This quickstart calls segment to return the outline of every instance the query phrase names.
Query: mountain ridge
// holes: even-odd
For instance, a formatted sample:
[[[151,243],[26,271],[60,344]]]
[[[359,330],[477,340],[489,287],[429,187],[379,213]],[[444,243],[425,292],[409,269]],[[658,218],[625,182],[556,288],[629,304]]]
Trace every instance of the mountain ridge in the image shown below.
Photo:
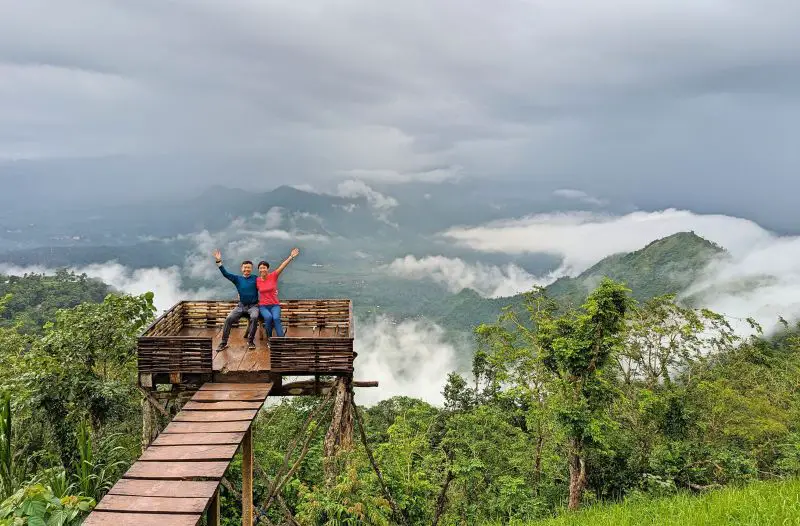
[[[604,276],[625,283],[632,291],[632,296],[640,301],[664,294],[677,294],[687,289],[713,260],[727,255],[727,251],[715,243],[703,238],[692,231],[680,232],[655,240],[637,251],[613,254],[604,258],[577,276],[560,278],[544,288],[546,292],[564,306],[579,306]],[[504,307],[510,307],[519,312],[524,312],[524,293],[500,298],[483,298],[475,290],[465,289],[437,304],[429,303],[424,309],[430,319],[449,328],[472,326],[495,320]]]

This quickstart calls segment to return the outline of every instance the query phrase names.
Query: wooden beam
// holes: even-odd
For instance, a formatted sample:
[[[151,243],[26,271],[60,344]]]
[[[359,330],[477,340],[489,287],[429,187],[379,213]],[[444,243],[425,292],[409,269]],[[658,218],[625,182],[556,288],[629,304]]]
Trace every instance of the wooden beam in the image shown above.
[[[220,504],[219,489],[218,487],[212,498],[208,509],[207,516],[207,526],[220,526]]]
[[[252,429],[248,429],[242,443],[242,522],[243,526],[253,526],[253,454]]]
[[[269,394],[271,396],[313,396],[321,394],[327,394],[335,383],[329,381],[323,382],[317,382],[313,380],[304,380],[285,384],[278,388],[274,387]],[[378,387],[378,381],[354,381],[350,384],[354,387]]]

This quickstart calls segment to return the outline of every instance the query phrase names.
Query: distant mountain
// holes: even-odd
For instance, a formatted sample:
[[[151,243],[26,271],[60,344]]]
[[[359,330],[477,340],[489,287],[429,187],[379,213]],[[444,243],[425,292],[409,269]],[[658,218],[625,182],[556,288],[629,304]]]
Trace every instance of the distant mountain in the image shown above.
[[[587,295],[606,277],[625,283],[632,291],[633,298],[643,300],[660,295],[682,292],[698,278],[711,261],[726,254],[723,248],[691,232],[682,232],[654,241],[636,252],[617,254],[607,257],[576,277],[564,277],[545,288],[548,294],[565,306],[577,306],[583,303]],[[427,317],[449,328],[466,328],[495,320],[505,306],[510,306],[519,312],[524,311],[524,294],[502,298],[483,298],[475,291],[466,289],[439,302],[430,302],[421,308]]]

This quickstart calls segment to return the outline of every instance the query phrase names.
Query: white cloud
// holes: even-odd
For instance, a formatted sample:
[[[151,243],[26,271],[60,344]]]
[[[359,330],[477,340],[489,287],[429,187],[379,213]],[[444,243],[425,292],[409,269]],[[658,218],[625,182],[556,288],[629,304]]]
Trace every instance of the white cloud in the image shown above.
[[[735,254],[747,251],[755,244],[769,242],[771,234],[752,221],[721,215],[702,215],[680,210],[670,209],[657,212],[636,212],[622,216],[603,215],[586,212],[577,212],[535,215],[515,220],[506,220],[472,228],[456,228],[446,231],[441,235],[478,251],[516,254],[529,253],[546,253],[563,257],[560,273],[574,275],[581,272],[601,259],[616,253],[638,250],[653,240],[683,231],[694,231],[699,235],[721,245]]]
[[[231,261],[237,262],[246,259],[259,259],[271,253],[272,249],[270,242],[274,241],[327,243],[331,240],[325,235],[300,231],[294,227],[298,219],[310,220],[322,224],[322,219],[317,215],[303,212],[287,214],[285,210],[279,207],[273,207],[265,214],[256,213],[248,218],[236,218],[226,227],[213,233],[206,230],[191,234],[178,236],[178,239],[191,241],[194,246],[190,251],[186,261],[186,268],[192,277],[209,279],[215,276],[218,272],[211,258],[212,250],[220,249],[224,259],[229,266]],[[280,229],[275,227],[289,223],[289,229]]]
[[[515,220],[497,222],[474,228],[451,229],[443,234],[449,238],[480,251],[514,253],[550,253],[564,258],[556,274],[576,275],[603,258],[616,253],[635,251],[655,240],[681,231],[691,231],[727,249],[731,257],[712,264],[684,296],[692,295],[703,305],[733,317],[745,318],[751,315],[766,326],[771,326],[779,315],[789,318],[800,318],[800,237],[777,236],[749,220],[721,215],[704,215],[670,209],[658,212],[638,212],[618,217],[584,212],[538,215]]]
[[[202,299],[214,297],[213,291],[205,288],[191,290],[183,287],[182,278],[182,271],[178,267],[160,268],[155,267],[137,269],[133,270],[114,261],[104,263],[94,264],[82,267],[72,267],[68,269],[78,274],[85,274],[90,277],[99,279],[114,288],[127,294],[138,295],[150,291],[154,293],[154,302],[159,313],[170,308],[181,300],[192,299]],[[27,273],[54,274],[55,270],[40,266],[22,267],[0,264],[0,273],[11,275],[23,275]]]
[[[553,192],[553,195],[567,199],[580,201],[580,202],[593,205],[600,206],[607,204],[607,201],[593,196],[582,191],[573,189],[558,189]]]
[[[773,237],[767,242],[759,244],[731,259],[712,263],[701,278],[680,296],[685,297],[694,296],[700,304],[740,320],[752,316],[768,329],[773,327],[779,315],[790,320],[800,320],[800,237]],[[739,322],[738,326],[745,328],[746,324]]]
[[[362,404],[368,405],[393,396],[404,395],[423,399],[438,406],[443,403],[442,392],[448,373],[455,370],[458,352],[454,346],[446,341],[443,328],[429,322],[412,320],[395,323],[383,316],[374,321],[363,325],[356,324],[355,351],[359,354],[355,362],[356,378],[360,380],[377,380],[381,383],[379,389],[362,389],[358,391],[358,397]]]
[[[443,284],[453,293],[469,288],[486,297],[506,297],[530,290],[535,285],[543,285],[553,281],[558,276],[535,277],[517,265],[509,264],[503,267],[479,263],[469,264],[459,258],[450,258],[442,256],[427,256],[419,259],[412,255],[408,255],[403,258],[398,258],[388,265],[388,270],[396,275],[411,279],[423,279],[428,278]]]
[[[340,182],[337,186],[336,195],[346,198],[365,198],[368,204],[374,211],[377,218],[391,226],[398,226],[391,222],[388,217],[392,209],[398,206],[398,202],[395,198],[383,194],[375,190],[362,181],[350,179]]]
[[[355,179],[359,180],[363,179],[392,184],[393,183],[403,183],[414,181],[437,183],[448,181],[456,180],[461,177],[462,167],[458,166],[447,166],[424,170],[418,170],[402,172],[390,169],[353,169],[339,172],[339,175],[349,179]]]
[[[264,218],[266,228],[273,229],[278,227],[282,224],[283,220],[283,209],[280,207],[271,207]],[[254,217],[261,218],[261,214],[255,214]]]
[[[364,197],[373,209],[381,211],[387,211],[398,206],[397,200],[391,196],[387,196],[375,190],[362,181],[350,179],[339,183],[337,187],[337,195],[347,198],[353,198]]]

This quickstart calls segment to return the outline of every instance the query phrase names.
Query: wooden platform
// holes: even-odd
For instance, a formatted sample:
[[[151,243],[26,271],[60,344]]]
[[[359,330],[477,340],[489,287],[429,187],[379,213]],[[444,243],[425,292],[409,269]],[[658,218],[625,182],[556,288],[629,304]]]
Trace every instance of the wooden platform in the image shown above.
[[[246,327],[233,327],[228,342],[229,346],[221,352],[216,351],[221,339],[222,328],[182,328],[178,336],[206,337],[212,339],[213,359],[213,372],[222,374],[233,373],[245,373],[270,372],[271,368],[269,345],[263,335],[263,328],[259,327],[257,334],[255,350],[247,350]],[[287,337],[336,337],[335,330],[326,328],[318,329],[302,327],[294,327],[288,329],[286,333]]]
[[[153,443],[100,502],[84,522],[84,526],[108,525],[119,526],[135,525],[140,526],[196,526],[217,491],[220,481],[233,458],[272,387],[269,383],[247,384],[209,383],[203,385]]]

